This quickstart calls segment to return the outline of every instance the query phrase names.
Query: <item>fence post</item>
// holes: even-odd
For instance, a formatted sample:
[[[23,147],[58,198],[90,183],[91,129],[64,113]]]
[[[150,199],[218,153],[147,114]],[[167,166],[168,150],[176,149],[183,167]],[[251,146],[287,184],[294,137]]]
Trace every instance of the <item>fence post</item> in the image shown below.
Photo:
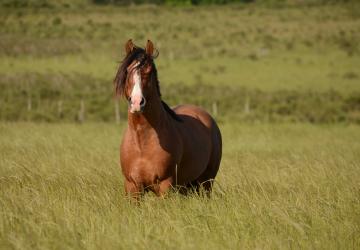
[[[218,107],[217,102],[213,102],[212,107],[212,112],[214,117],[217,117],[218,111]]]
[[[244,112],[245,114],[249,114],[250,112],[250,99],[247,95],[244,106]]]
[[[27,110],[30,112],[32,109],[32,103],[31,96],[28,96],[27,103]]]
[[[78,113],[78,119],[80,123],[81,121],[81,124],[84,120],[85,114],[85,104],[83,98],[80,102],[80,109]]]
[[[63,111],[62,104],[63,104],[62,100],[59,100],[57,104],[58,110],[58,117],[61,118],[63,117]]]
[[[26,117],[29,122],[31,119],[32,102],[32,100],[30,94],[29,96],[28,94],[27,103],[27,113]]]

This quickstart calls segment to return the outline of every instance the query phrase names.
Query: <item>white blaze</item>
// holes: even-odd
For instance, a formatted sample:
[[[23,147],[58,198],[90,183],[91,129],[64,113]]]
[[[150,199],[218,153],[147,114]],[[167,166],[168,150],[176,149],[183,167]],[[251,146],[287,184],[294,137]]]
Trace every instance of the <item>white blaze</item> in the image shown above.
[[[143,98],[143,95],[141,87],[141,77],[140,73],[138,69],[135,69],[132,78],[133,76],[133,79],[134,85],[130,95],[131,100],[130,111],[132,113],[138,112],[141,111],[142,107],[141,106],[141,102]],[[135,68],[137,65],[136,63]]]
[[[142,97],[141,82],[141,77],[138,71],[139,70],[136,70],[133,75],[134,86],[133,87],[131,94],[131,99],[135,98],[140,97],[140,101]]]

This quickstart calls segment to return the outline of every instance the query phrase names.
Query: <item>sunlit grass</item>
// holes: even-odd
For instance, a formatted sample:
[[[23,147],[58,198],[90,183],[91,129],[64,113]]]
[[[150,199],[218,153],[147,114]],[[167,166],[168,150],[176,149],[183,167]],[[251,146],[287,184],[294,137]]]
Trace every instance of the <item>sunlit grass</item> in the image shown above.
[[[270,91],[282,89],[309,89],[322,91],[332,89],[351,92],[359,88],[356,82],[360,77],[359,41],[360,24],[359,19],[351,15],[352,4],[313,7],[301,6],[294,8],[279,9],[253,5],[186,7],[177,8],[160,6],[147,6],[118,8],[112,7],[84,7],[85,11],[77,9],[30,10],[24,9],[14,9],[2,10],[0,33],[2,37],[0,44],[0,74],[16,74],[28,72],[73,74],[80,73],[111,81],[116,71],[117,63],[124,57],[123,44],[131,37],[138,46],[144,46],[147,39],[152,39],[160,53],[157,63],[162,84],[171,84],[176,83],[193,85],[198,83],[242,86]]]
[[[122,126],[99,124],[76,125],[64,124],[55,125],[18,123],[2,123],[0,127],[0,247],[20,249],[47,248],[125,249],[132,248],[149,249],[164,248],[192,249],[245,248],[358,248],[360,244],[358,236],[360,228],[359,218],[360,204],[359,196],[360,170],[359,165],[360,135],[357,126],[270,125],[254,125],[227,124],[221,126],[224,138],[224,155],[212,198],[208,200],[197,196],[183,197],[173,193],[163,200],[148,194],[139,207],[129,204],[124,197],[122,184],[123,180],[118,164],[118,150]]]

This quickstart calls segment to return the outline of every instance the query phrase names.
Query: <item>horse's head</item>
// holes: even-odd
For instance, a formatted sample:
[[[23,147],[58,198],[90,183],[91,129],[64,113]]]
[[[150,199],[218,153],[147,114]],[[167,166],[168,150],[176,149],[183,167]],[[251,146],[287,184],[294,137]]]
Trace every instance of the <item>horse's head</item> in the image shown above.
[[[157,78],[157,72],[153,61],[154,57],[154,48],[153,44],[149,39],[145,49],[135,46],[130,39],[125,45],[125,49],[126,55],[120,66],[114,81],[116,89],[116,93],[122,95],[128,100],[130,112],[132,113],[143,112],[148,101],[155,96],[160,96],[159,84]]]

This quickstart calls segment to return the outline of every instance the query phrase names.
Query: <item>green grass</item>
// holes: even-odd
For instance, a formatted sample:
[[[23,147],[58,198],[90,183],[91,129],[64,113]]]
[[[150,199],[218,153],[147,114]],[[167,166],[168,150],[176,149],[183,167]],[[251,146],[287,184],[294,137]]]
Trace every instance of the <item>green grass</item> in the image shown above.
[[[359,77],[360,51],[357,42],[360,36],[360,19],[349,15],[353,4],[343,5],[274,9],[251,5],[220,6],[176,8],[149,6],[119,8],[107,7],[86,7],[84,13],[77,10],[42,10],[12,9],[2,10],[0,34],[2,34],[1,49],[0,74],[15,74],[27,72],[35,72],[46,73],[51,72],[67,74],[76,73],[88,74],[111,82],[116,71],[117,63],[123,56],[123,43],[132,37],[137,45],[143,46],[148,38],[152,39],[161,53],[157,61],[159,68],[159,73],[163,84],[181,83],[194,85],[199,82],[199,76],[205,84],[215,84],[236,85],[267,90],[290,89],[298,89],[326,90],[331,89],[352,91],[358,87],[354,81],[343,79],[343,75],[350,72]]]
[[[331,89],[345,93],[349,93],[359,89],[358,79],[360,78],[360,56],[350,57],[343,53],[329,50],[320,55],[308,51],[291,53],[280,51],[271,52],[262,58],[254,60],[245,55],[236,58],[218,57],[192,60],[184,59],[168,61],[160,56],[156,61],[162,86],[167,86],[172,84],[191,85],[202,83],[208,85],[226,85],[260,89],[266,91],[276,91],[280,89],[305,91],[310,90],[323,92]],[[0,75],[28,73],[51,74],[57,73],[66,74],[81,74],[106,80],[110,88],[118,66],[119,59],[114,58],[109,54],[91,54],[87,56],[69,55],[46,58],[39,58],[34,61],[33,57],[15,57],[5,58],[0,63]],[[346,78],[347,74],[353,74],[355,78]]]
[[[317,126],[297,124],[261,125],[226,124],[221,126],[224,139],[224,155],[212,198],[208,200],[194,195],[187,197],[172,193],[166,199],[160,199],[148,193],[140,206],[131,205],[123,196],[123,180],[118,164],[118,149],[123,127],[109,124],[92,124],[78,125],[64,124],[0,123],[0,247],[4,249],[100,249],[157,249],[162,248],[195,249],[281,248],[356,249],[360,247],[359,235],[360,231],[360,156],[360,134],[357,126],[334,125],[330,126]]]

